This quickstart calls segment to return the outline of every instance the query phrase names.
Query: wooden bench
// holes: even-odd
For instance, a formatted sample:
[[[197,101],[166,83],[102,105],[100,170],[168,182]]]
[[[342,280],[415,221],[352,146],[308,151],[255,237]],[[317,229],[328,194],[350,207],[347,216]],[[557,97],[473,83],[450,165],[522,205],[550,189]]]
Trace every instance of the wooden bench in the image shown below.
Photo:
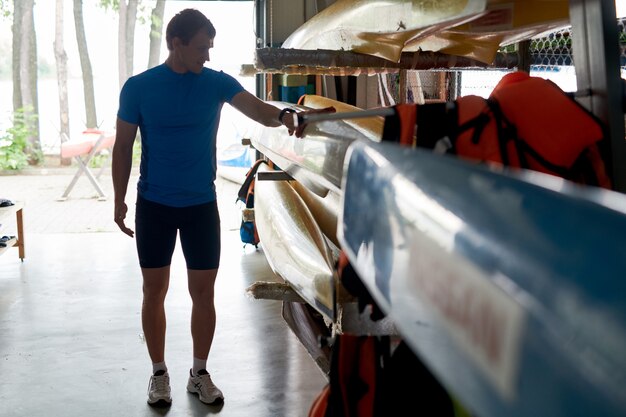
[[[14,214],[16,215],[17,232],[17,236],[5,242],[6,246],[4,247],[0,247],[0,255],[1,255],[12,247],[16,246],[18,249],[19,258],[23,261],[25,257],[24,235],[23,218],[23,214],[24,202],[16,201],[13,205],[5,207],[0,207],[0,224]],[[3,236],[0,231],[0,237]]]

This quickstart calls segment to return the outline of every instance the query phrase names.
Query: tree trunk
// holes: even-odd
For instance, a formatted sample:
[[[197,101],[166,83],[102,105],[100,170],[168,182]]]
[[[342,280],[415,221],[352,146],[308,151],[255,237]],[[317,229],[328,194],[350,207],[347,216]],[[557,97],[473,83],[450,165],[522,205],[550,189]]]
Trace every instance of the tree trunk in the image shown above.
[[[134,69],[134,48],[135,30],[137,14],[138,0],[128,0],[128,6],[126,16],[126,52],[125,50],[126,56],[127,68],[126,79],[133,75]]]
[[[31,17],[33,12],[34,0],[22,0],[21,29],[21,34],[19,54],[20,53],[19,59],[20,65],[19,69],[20,83],[20,91],[23,107],[26,111],[29,107],[31,112],[33,108],[30,79],[31,78],[30,73],[31,68],[30,63],[30,52],[31,46],[29,30],[29,26],[31,21]]]
[[[23,108],[22,95],[21,93],[20,60],[22,24],[21,24],[23,12],[23,7],[24,3],[19,1],[14,1],[14,8],[12,30],[12,67],[13,89],[13,109],[14,113]]]
[[[64,22],[64,8],[63,6],[64,0],[56,0],[55,21],[55,34],[54,47],[57,75],[57,79],[59,99],[59,132],[61,144],[70,137],[69,126],[70,125],[69,118],[68,89],[67,63],[68,59],[64,46],[64,38],[63,34]],[[61,165],[70,165],[72,159],[68,158],[61,158]]]
[[[34,0],[23,0],[21,5],[22,9],[21,14],[21,33],[19,57],[20,66],[19,67],[20,89],[23,113],[23,121],[27,130],[27,135],[28,147],[27,151],[31,163],[35,162],[37,153],[41,148],[37,134],[37,128],[35,108],[36,102],[35,98],[37,88],[33,89],[33,67],[32,63],[33,57],[33,38],[35,37],[33,13],[34,4]],[[35,70],[36,68],[36,56],[35,58]]]
[[[86,117],[86,128],[97,128],[97,123],[93,75],[87,45],[83,19],[82,6],[82,0],[74,0],[74,17],[77,41],[81,65],[83,82]]]
[[[134,49],[134,38],[136,17],[137,15],[138,0],[119,0],[119,14],[118,37],[118,52],[119,84],[121,88],[125,82],[133,73]]]
[[[126,80],[128,71],[127,71],[126,48],[126,21],[127,9],[126,0],[119,0],[119,12],[118,35],[118,68],[119,85],[120,90]]]
[[[160,62],[160,51],[162,42],[163,24],[163,20],[165,5],[165,0],[158,0],[152,12],[151,19],[150,44],[148,66],[150,68],[157,66]]]
[[[33,140],[33,145],[36,150],[41,150],[40,132],[38,96],[38,57],[36,33],[35,27],[34,12],[30,14],[30,22],[28,26],[28,32],[32,34],[29,38],[30,39],[29,58],[29,80],[31,96],[31,101],[33,108],[34,116],[30,122],[34,137]],[[33,158],[30,162],[37,162]]]

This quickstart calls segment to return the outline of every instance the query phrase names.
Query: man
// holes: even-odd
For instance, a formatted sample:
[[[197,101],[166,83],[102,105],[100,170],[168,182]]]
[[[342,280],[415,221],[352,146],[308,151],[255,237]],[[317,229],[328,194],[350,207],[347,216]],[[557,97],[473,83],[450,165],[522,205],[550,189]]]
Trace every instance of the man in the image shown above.
[[[191,329],[193,344],[193,364],[190,370],[187,390],[198,395],[200,401],[208,404],[223,401],[223,394],[214,384],[205,368],[215,329],[214,285],[220,259],[220,224],[214,184],[216,169],[216,137],[222,105],[227,102],[250,118],[266,126],[275,127],[285,124],[291,133],[294,129],[292,117],[284,117],[286,112],[264,102],[248,92],[231,76],[204,67],[215,36],[214,26],[201,12],[187,8],[174,16],[167,26],[166,38],[169,55],[163,64],[130,78],[121,90],[112,167],[115,198],[114,220],[122,231],[133,238],[135,232],[125,224],[127,209],[125,198],[131,170],[133,144],[139,128],[141,134],[142,150],[135,221],[136,243],[143,279],[142,326],[153,367],[148,393],[148,403],[152,405],[170,405],[171,401],[168,370],[164,359],[166,321],[164,304],[169,282],[171,260],[178,232],[187,268],[188,284],[192,302]]]

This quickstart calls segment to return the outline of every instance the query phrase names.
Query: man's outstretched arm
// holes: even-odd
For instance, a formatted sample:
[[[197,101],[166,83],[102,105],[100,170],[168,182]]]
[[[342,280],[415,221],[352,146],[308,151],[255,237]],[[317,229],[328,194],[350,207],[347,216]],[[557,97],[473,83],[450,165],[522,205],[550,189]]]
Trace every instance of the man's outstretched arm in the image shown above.
[[[281,109],[265,102],[247,91],[245,90],[235,95],[231,102],[232,106],[251,119],[265,126],[272,127],[276,127],[284,125],[292,132],[294,127],[292,118],[284,117],[279,122],[279,116],[281,113]]]

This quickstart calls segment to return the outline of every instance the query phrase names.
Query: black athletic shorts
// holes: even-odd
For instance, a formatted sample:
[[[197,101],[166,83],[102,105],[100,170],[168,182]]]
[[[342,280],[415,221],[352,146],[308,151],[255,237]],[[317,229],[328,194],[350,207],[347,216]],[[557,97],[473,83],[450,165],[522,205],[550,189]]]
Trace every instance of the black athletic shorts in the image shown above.
[[[188,269],[200,270],[215,269],[219,267],[220,253],[220,219],[216,201],[188,207],[172,207],[146,200],[138,196],[136,205],[135,228],[135,235],[140,267],[145,268],[157,268],[170,265],[176,242],[177,232],[180,231],[180,240],[182,249]]]

